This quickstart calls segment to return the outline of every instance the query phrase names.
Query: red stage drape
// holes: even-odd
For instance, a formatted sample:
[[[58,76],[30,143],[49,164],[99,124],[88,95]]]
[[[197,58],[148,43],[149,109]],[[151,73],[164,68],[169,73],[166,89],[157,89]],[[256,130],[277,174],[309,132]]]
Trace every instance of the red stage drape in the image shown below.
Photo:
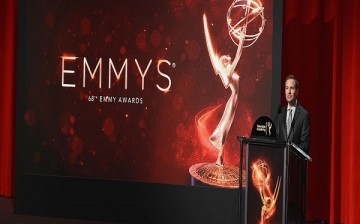
[[[356,101],[360,98],[360,91],[357,91],[357,85],[360,81],[360,76],[357,71],[357,65],[360,65],[360,48],[357,41],[360,40],[360,5],[357,0],[283,0],[284,7],[283,24],[282,79],[289,74],[293,74],[298,77],[300,84],[299,102],[310,112],[312,135],[310,154],[314,160],[309,165],[308,220],[326,220],[332,223],[360,223],[360,193],[358,189],[360,182],[360,173],[357,169],[360,152],[357,148],[360,140],[360,121],[357,117],[360,112],[360,103]],[[16,32],[16,5],[15,1],[6,0],[0,7],[0,125],[0,195],[9,196],[14,196],[14,126],[14,111],[15,97],[14,90],[15,80]]]
[[[15,71],[16,38],[16,0],[11,1],[5,1],[1,3],[0,8],[0,194],[9,197],[14,195],[14,161],[15,163],[14,154],[15,154],[14,143],[15,122],[14,119],[15,115],[14,105],[15,93],[14,89],[16,76]]]
[[[360,3],[356,0],[343,1],[339,0],[284,0],[283,41],[282,78],[289,74],[293,74],[297,76],[300,82],[299,101],[310,111],[312,138],[310,153],[313,159],[309,166],[308,220],[326,220],[332,223],[360,223],[360,194],[359,190],[360,174],[357,169],[360,152],[358,148],[360,136],[360,121],[357,117],[360,113],[360,105],[357,101],[360,97],[360,92],[356,89],[360,79],[357,68],[360,63],[360,48],[358,42],[360,38]]]

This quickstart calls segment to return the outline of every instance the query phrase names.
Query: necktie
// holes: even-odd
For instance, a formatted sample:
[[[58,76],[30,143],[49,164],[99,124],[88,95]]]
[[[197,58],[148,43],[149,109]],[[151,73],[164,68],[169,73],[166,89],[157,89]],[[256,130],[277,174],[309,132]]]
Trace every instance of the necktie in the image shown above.
[[[287,136],[289,136],[291,128],[292,118],[292,111],[290,108],[289,111],[287,121]]]

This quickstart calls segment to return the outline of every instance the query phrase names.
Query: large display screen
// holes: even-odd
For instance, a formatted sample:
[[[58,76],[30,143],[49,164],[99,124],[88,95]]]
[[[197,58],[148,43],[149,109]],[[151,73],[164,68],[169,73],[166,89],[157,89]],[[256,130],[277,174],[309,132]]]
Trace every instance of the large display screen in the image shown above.
[[[189,169],[199,163],[212,164],[216,167],[239,167],[239,143],[236,136],[249,136],[254,122],[259,116],[271,116],[273,67],[273,0],[229,0],[213,1],[191,0],[184,1],[170,0],[142,1],[94,0],[60,1],[36,0],[27,2],[23,25],[19,32],[22,43],[19,83],[23,97],[17,99],[22,106],[20,125],[22,129],[22,148],[18,150],[23,159],[22,169],[24,173],[111,179],[151,183],[191,185],[193,177]]]

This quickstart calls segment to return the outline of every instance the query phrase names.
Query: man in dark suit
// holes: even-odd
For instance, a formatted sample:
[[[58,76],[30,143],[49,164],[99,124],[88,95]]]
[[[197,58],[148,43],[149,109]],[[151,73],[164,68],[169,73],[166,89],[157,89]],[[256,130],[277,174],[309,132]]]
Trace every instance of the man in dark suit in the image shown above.
[[[278,140],[281,142],[292,142],[295,144],[306,153],[309,153],[310,141],[310,124],[309,113],[301,106],[297,100],[297,98],[299,91],[299,85],[298,81],[294,76],[290,75],[285,79],[285,97],[288,104],[282,108],[277,120],[275,122]],[[289,169],[289,181],[288,185],[289,193],[289,204],[288,223],[304,224],[306,223],[307,185],[307,166],[302,157],[292,156],[290,160],[291,166]]]
[[[310,145],[310,124],[309,113],[301,106],[297,100],[297,98],[299,91],[299,85],[297,80],[292,74],[286,78],[285,83],[285,95],[287,103],[287,106],[283,107],[275,123],[277,132],[278,140],[282,142],[292,142],[301,148],[304,152],[308,153]]]

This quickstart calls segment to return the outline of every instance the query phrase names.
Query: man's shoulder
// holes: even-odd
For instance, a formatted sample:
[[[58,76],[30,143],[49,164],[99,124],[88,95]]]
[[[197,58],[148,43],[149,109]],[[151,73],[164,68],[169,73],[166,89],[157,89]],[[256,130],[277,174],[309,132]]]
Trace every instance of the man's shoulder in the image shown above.
[[[300,112],[304,114],[307,114],[308,116],[309,112],[301,105],[299,104],[298,103],[297,108],[299,111]]]

